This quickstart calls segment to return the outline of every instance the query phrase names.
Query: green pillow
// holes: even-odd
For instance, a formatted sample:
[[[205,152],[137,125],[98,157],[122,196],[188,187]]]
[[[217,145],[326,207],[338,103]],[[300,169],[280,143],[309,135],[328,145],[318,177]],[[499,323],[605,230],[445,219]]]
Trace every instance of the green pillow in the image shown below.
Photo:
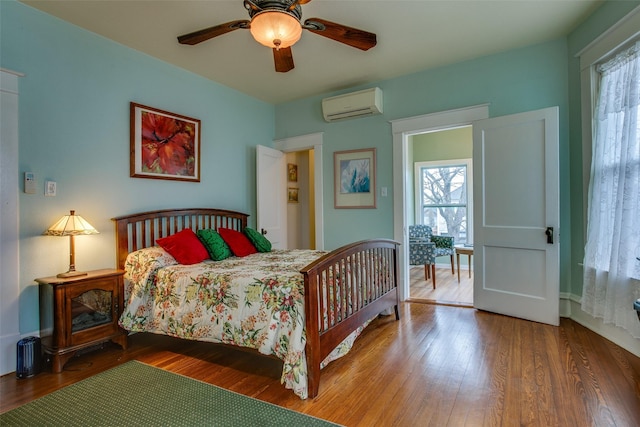
[[[223,260],[231,256],[231,252],[229,247],[217,231],[210,229],[197,230],[197,235],[204,245],[208,252],[212,260],[218,261]]]
[[[244,229],[244,233],[259,252],[270,252],[272,248],[271,242],[260,233],[253,229],[248,227]]]

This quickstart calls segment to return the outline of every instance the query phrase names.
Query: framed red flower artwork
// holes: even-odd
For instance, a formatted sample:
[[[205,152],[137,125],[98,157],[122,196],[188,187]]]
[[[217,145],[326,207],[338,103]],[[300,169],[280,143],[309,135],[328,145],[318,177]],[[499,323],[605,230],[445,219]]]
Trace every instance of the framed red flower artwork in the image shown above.
[[[199,120],[138,104],[131,102],[130,107],[130,177],[176,180],[200,182],[200,142],[201,124]]]

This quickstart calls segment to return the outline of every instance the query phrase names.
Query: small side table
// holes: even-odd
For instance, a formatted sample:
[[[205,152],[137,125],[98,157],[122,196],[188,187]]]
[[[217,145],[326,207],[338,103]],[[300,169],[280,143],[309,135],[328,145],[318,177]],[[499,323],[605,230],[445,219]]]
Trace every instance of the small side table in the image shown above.
[[[51,355],[53,373],[61,372],[65,364],[78,350],[93,346],[110,340],[126,349],[127,345],[127,333],[118,326],[118,321],[123,305],[123,270],[105,269],[86,272],[87,275],[68,278],[49,277],[34,279],[39,285],[40,313],[40,331],[43,352]]]
[[[455,246],[456,255],[457,261],[457,269],[458,281],[460,284],[460,255],[462,254],[468,256],[468,260],[469,278],[471,278],[471,258],[473,254],[473,246]]]

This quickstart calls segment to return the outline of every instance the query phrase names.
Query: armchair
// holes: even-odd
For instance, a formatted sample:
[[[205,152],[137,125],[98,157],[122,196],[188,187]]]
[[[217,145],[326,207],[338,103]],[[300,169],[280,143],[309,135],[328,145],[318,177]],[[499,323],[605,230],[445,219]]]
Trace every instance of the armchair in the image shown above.
[[[425,280],[428,280],[429,276],[431,276],[434,290],[436,287],[436,277],[435,273],[436,255],[436,246],[430,239],[432,232],[431,227],[420,224],[409,226],[409,251],[410,265],[424,265],[425,271]],[[430,266],[431,271],[428,270]]]
[[[435,244],[435,257],[450,255],[452,274],[455,274],[454,253],[455,255],[454,240],[453,236],[438,236],[432,234],[432,228],[429,226],[421,224],[409,225],[409,233],[410,245],[412,240],[424,240],[432,242]]]
[[[409,239],[409,265],[424,265],[425,275],[425,280],[428,280],[430,275],[432,279],[433,290],[436,288],[436,282],[435,265],[436,261],[435,250],[436,248],[434,243],[423,239]],[[430,266],[431,271],[428,270]]]
[[[455,274],[454,267],[454,256],[455,252],[454,243],[454,236],[437,236],[431,235],[431,241],[436,245],[435,253],[436,257],[450,255],[452,274]]]

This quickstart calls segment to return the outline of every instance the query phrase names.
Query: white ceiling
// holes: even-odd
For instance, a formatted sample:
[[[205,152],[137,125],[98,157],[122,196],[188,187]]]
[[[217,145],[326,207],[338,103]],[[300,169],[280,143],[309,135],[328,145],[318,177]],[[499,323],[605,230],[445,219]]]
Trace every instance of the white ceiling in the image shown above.
[[[237,19],[249,19],[241,0],[20,0],[24,3],[122,44],[183,68],[267,102],[274,104],[399,76],[554,39],[566,35],[602,4],[602,0],[407,0],[315,0],[302,6],[303,20],[315,17],[376,33],[378,46],[364,52],[306,31],[299,42],[292,47],[295,68],[287,73],[275,73],[271,50],[255,42],[248,31],[240,29],[194,46],[179,45],[176,36]]]

